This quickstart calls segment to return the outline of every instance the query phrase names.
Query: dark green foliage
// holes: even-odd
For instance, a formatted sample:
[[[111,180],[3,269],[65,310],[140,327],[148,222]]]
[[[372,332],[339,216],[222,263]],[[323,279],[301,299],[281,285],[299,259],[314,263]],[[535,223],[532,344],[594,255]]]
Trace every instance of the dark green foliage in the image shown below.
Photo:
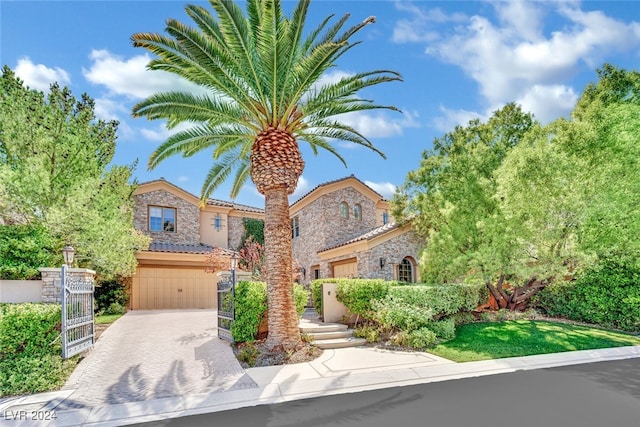
[[[628,331],[640,331],[640,269],[634,266],[614,261],[606,261],[601,264],[579,275],[575,282],[567,283],[556,283],[544,290],[536,301],[537,305],[552,316],[566,317],[570,319]]]
[[[58,389],[64,382],[75,364],[74,360],[63,362],[61,355],[61,343],[59,335],[61,324],[61,308],[59,304],[1,304],[0,309],[0,396],[41,392]]]
[[[251,282],[241,281],[236,284],[235,291],[235,319],[231,328],[232,335],[235,342],[240,342],[251,341],[255,339],[258,332],[258,328],[267,310],[267,299],[266,284],[261,282]]]
[[[323,310],[322,301],[322,283],[325,283],[322,279],[311,281],[310,285],[312,301],[313,305],[316,310],[317,314],[322,314]]]
[[[13,280],[25,280],[36,279],[40,277],[39,267],[49,267],[61,265],[62,261],[61,256],[56,256],[56,242],[44,227],[36,225],[0,225],[0,279]]]
[[[456,323],[454,317],[450,316],[434,322],[429,322],[425,327],[430,330],[440,339],[445,340],[449,340],[455,338],[455,333]]]
[[[232,335],[235,342],[243,342],[255,340],[258,333],[260,322],[264,319],[267,314],[267,297],[266,284],[262,282],[249,282],[244,281],[236,283],[235,294],[235,319],[231,328]],[[296,310],[299,317],[303,314],[309,296],[308,292],[302,285],[294,284],[294,298],[296,306]]]
[[[102,281],[99,285],[95,286],[94,297],[95,295],[95,312],[104,312],[104,314],[120,314],[124,312],[129,301],[129,297],[125,285],[115,280],[111,280],[107,281]]]
[[[243,218],[243,224],[245,231],[242,241],[244,242],[251,236],[253,236],[255,241],[259,243],[260,245],[264,245],[264,221],[259,219],[249,218]]]

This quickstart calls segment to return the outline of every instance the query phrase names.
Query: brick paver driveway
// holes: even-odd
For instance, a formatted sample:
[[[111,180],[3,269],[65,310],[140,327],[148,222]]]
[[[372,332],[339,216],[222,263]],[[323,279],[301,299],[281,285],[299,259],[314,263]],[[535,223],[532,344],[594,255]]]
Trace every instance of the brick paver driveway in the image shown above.
[[[81,407],[123,403],[189,394],[207,393],[257,387],[253,380],[242,369],[228,344],[217,337],[216,310],[151,310],[129,312],[118,320],[104,332],[94,347],[80,363],[63,388],[76,390],[62,405],[66,407]]]

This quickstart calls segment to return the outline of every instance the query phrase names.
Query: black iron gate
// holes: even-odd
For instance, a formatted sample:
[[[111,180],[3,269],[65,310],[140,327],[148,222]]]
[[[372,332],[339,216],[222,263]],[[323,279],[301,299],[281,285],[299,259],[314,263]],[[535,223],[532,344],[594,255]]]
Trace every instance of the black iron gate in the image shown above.
[[[235,306],[234,301],[235,293],[234,278],[232,274],[228,276],[223,276],[217,285],[217,301],[218,333],[218,337],[232,343],[234,342],[231,331],[232,324],[235,318]]]
[[[62,330],[62,351],[64,360],[92,347],[94,343],[94,285],[93,280],[72,276],[68,273],[66,264],[61,270]]]

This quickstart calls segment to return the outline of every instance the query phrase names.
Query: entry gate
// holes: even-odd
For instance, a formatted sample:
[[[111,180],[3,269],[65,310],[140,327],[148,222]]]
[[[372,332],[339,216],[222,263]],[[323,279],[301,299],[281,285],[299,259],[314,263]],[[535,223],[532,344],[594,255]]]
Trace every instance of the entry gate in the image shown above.
[[[234,301],[235,297],[235,286],[233,274],[232,275],[224,277],[217,283],[217,299],[218,335],[219,338],[233,343],[234,342],[231,331],[231,327],[235,318],[235,305]]]
[[[68,273],[66,265],[63,265],[61,273],[62,279],[61,293],[62,299],[62,352],[64,360],[92,347],[94,343],[94,285],[93,280],[72,276]]]

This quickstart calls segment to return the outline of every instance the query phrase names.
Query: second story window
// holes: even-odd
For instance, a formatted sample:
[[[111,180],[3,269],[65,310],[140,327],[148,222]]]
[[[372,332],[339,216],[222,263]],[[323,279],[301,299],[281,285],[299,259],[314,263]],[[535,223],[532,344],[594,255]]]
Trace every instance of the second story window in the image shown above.
[[[149,231],[154,231],[159,232],[163,231],[168,232],[175,232],[176,216],[176,209],[172,208],[153,206],[149,206]]]
[[[343,218],[348,218],[348,204],[345,202],[341,202],[340,205],[340,216]]]
[[[389,219],[388,218],[388,213],[385,211],[382,216],[383,222],[383,224],[387,224]]]
[[[363,219],[362,218],[362,209],[360,205],[358,204],[357,203],[354,207],[354,213],[353,211],[354,219],[359,220]]]
[[[298,217],[294,217],[291,221],[292,231],[292,237],[294,238],[299,236],[299,222]]]
[[[214,218],[214,227],[216,231],[220,231],[221,227],[222,220],[220,215],[218,213]]]

